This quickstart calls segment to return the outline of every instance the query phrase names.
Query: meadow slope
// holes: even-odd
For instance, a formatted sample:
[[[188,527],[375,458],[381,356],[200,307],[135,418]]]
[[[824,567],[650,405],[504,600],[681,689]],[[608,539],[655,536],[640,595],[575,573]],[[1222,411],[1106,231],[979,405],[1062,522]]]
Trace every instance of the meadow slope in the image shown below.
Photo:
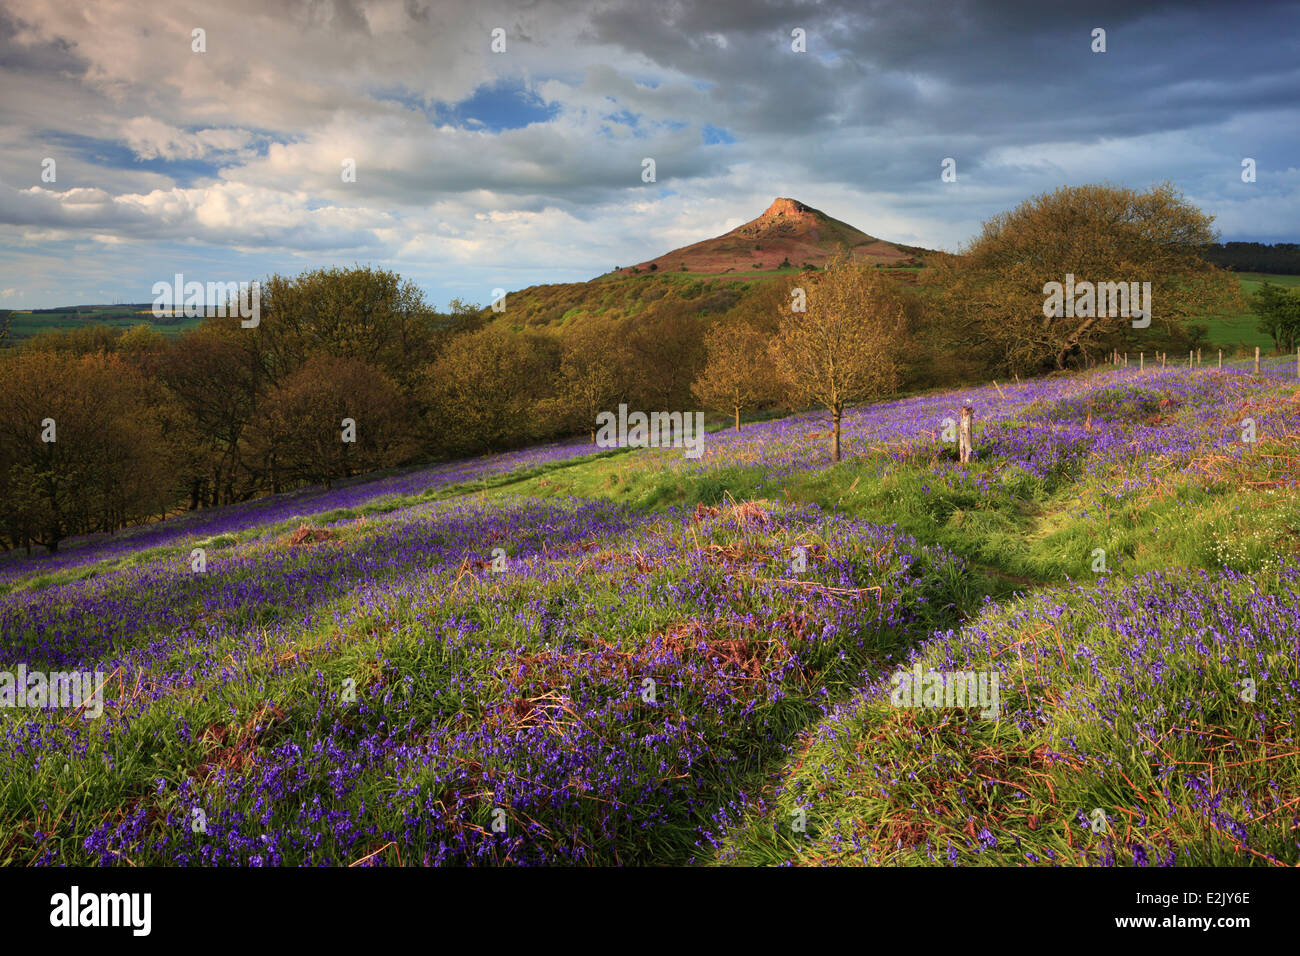
[[[1300,692],[1300,519],[1294,499],[1300,456],[1300,393],[1292,361],[1264,369],[1116,369],[916,397],[853,410],[846,425],[846,461],[828,462],[823,423],[808,414],[711,433],[700,461],[669,448],[603,453],[579,441],[202,512],[43,558],[9,555],[0,565],[0,670],[97,670],[109,675],[101,718],[56,710],[0,708],[0,864],[708,864],[1271,865],[1300,863],[1300,751],[1293,726]],[[997,674],[1000,708],[897,706],[891,675],[912,668]],[[942,431],[967,401],[976,409],[976,460],[963,467]]]

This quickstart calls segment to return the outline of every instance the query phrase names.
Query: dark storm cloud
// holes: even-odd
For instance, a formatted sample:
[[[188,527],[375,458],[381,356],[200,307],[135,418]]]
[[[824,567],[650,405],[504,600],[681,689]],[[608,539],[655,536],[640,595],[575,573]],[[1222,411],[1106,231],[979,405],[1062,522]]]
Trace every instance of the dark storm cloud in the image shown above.
[[[736,6],[702,2],[619,6],[593,15],[590,40],[642,55],[659,65],[715,84],[709,91],[735,131],[753,136],[782,133],[834,135],[845,131],[887,130],[981,137],[985,149],[1084,136],[1141,135],[1217,121],[1236,111],[1295,107],[1300,98],[1300,76],[1293,37],[1300,35],[1300,5],[1277,3],[1243,5],[1104,2],[1085,5],[1031,2],[769,3]],[[796,56],[788,51],[791,28],[807,30],[809,56]],[[1092,29],[1106,29],[1107,53],[1092,53]]]

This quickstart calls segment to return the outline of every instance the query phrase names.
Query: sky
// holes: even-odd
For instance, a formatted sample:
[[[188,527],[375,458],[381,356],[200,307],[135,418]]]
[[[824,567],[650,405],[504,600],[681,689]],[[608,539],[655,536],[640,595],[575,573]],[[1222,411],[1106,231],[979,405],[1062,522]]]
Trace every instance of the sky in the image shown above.
[[[0,309],[153,299],[154,282],[250,280],[322,267],[368,265],[394,270],[419,285],[435,308],[454,298],[487,305],[495,289],[584,280],[729,230],[759,215],[777,197],[792,197],[881,239],[958,252],[991,216],[1059,186],[1103,182],[1143,188],[1168,180],[1214,219],[1224,241],[1300,242],[1300,4],[1017,0],[850,0],[846,2],[686,0],[497,3],[492,0],[0,0]],[[942,180],[944,159],[954,160],[955,182]],[[1246,159],[1253,160],[1254,182],[1242,181]]]

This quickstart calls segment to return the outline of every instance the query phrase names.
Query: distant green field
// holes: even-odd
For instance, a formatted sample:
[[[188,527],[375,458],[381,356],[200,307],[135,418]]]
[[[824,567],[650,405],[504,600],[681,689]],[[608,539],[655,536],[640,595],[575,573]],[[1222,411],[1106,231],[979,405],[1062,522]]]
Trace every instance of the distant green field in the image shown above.
[[[1250,349],[1257,345],[1266,352],[1271,352],[1273,347],[1272,339],[1268,335],[1257,330],[1258,316],[1252,311],[1248,311],[1201,319],[1209,325],[1208,341],[1213,345],[1227,347],[1240,345]],[[1276,275],[1243,272],[1238,274],[1243,294],[1248,297],[1256,293],[1266,279],[1276,285],[1290,287],[1300,287],[1300,276]]]
[[[164,335],[173,336],[197,326],[200,319],[183,317],[162,321],[154,318],[149,309],[140,310],[135,306],[90,306],[77,309],[71,308],[51,312],[24,310],[13,310],[10,319],[10,340],[18,342],[46,330],[70,330],[101,324],[125,329],[146,322]]]

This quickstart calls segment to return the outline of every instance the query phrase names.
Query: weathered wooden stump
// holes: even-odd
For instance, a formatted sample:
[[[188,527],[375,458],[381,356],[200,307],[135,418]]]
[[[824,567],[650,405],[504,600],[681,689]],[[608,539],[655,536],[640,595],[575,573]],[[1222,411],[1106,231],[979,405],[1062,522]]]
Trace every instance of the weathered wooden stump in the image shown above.
[[[959,428],[959,449],[960,461],[964,464],[969,462],[972,456],[973,446],[972,434],[973,430],[973,410],[968,404],[961,409]]]

